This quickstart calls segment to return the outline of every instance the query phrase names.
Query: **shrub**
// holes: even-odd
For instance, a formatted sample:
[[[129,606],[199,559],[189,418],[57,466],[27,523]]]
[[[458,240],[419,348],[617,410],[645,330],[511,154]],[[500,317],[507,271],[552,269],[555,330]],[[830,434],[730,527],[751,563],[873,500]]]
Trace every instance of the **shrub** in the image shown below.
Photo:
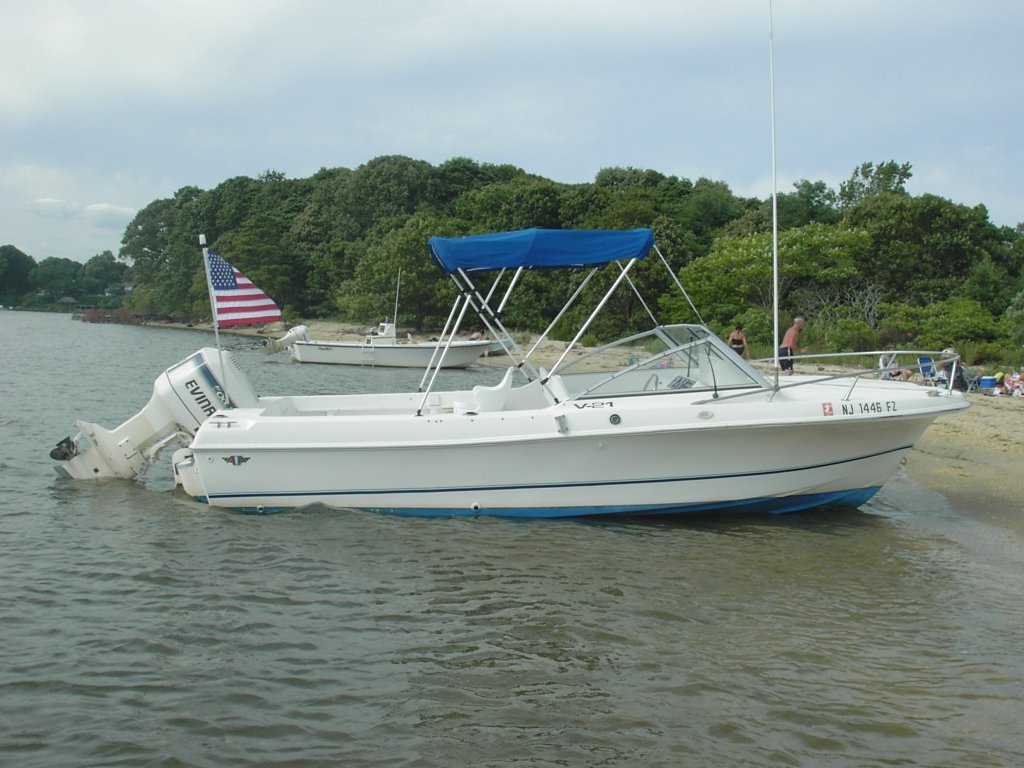
[[[840,318],[825,332],[824,341],[827,351],[865,351],[874,349],[876,345],[875,332],[863,321],[850,318]]]
[[[1024,354],[1018,345],[997,341],[995,342],[965,343],[960,351],[965,365],[978,365],[995,370],[1002,369],[1017,369],[1024,359]]]
[[[1004,328],[1006,328],[1012,342],[1016,345],[1024,344],[1024,291],[1020,291],[1011,302],[1004,315]]]
[[[939,349],[949,346],[961,347],[969,342],[993,341],[1000,335],[996,319],[977,301],[961,298],[951,298],[922,307],[903,305],[884,305],[885,317],[879,326],[879,338],[884,342],[900,346],[908,343],[921,349]]]

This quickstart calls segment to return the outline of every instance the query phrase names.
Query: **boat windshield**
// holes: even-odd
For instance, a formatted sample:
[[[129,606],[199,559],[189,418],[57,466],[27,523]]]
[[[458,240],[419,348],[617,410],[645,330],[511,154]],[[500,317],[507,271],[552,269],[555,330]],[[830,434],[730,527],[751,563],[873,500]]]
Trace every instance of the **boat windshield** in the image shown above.
[[[576,398],[601,397],[679,391],[719,391],[733,389],[770,388],[770,383],[751,366],[704,326],[687,324],[657,327],[648,332],[629,337],[583,353],[560,366],[556,371],[570,396]]]

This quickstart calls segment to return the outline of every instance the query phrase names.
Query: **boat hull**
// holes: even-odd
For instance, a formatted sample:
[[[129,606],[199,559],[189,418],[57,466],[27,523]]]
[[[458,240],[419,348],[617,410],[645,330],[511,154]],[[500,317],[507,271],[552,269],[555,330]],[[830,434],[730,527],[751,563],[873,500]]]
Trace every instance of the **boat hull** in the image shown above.
[[[823,416],[822,402],[773,402],[705,404],[675,402],[654,396],[586,404],[565,402],[548,409],[520,412],[362,416],[319,419],[319,423],[238,418],[236,427],[203,428],[177,469],[185,491],[211,504],[255,513],[315,504],[420,516],[495,516],[531,518],[603,515],[651,515],[717,511],[791,512],[829,504],[857,506],[869,499],[897,469],[905,453],[940,413],[964,407],[961,397],[903,402],[892,417],[865,416],[854,401],[848,417]],[[402,435],[402,440],[387,441],[387,434]],[[822,397],[839,394],[834,387]]]
[[[439,345],[443,349],[445,345],[432,342],[393,343],[328,341],[296,341],[290,347],[291,358],[297,362],[306,363],[380,367],[398,367],[426,369]],[[450,368],[462,368],[470,366],[490,348],[490,341],[457,341],[451,343],[439,367]]]

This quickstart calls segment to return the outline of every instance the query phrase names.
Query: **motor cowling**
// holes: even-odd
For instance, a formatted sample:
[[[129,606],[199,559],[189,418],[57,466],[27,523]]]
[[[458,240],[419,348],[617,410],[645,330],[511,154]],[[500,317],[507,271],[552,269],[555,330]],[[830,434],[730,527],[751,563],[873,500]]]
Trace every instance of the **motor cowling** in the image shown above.
[[[296,341],[309,342],[308,328],[304,325],[298,325],[290,329],[282,338],[268,340],[263,347],[263,352],[270,353],[278,352],[291,347]]]

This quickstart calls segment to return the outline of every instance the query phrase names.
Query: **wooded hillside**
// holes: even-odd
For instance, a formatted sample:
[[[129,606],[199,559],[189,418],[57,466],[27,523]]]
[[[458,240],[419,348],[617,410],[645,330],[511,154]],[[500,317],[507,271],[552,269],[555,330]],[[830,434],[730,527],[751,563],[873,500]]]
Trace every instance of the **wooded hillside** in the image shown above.
[[[525,228],[652,228],[662,251],[694,299],[705,321],[721,332],[742,321],[754,343],[764,345],[771,341],[771,200],[737,197],[723,181],[678,178],[650,170],[606,168],[587,184],[561,184],[508,165],[495,166],[457,157],[438,166],[401,156],[383,156],[354,169],[323,169],[310,178],[291,180],[276,172],[229,179],[208,192],[191,186],[143,208],[126,229],[117,259],[127,267],[125,305],[132,312],[196,322],[210,317],[198,233],[205,233],[212,248],[251,278],[283,307],[286,319],[328,318],[371,324],[392,313],[397,272],[403,271],[399,323],[416,328],[440,328],[452,300],[452,288],[427,258],[426,238]],[[905,190],[911,166],[887,162],[860,165],[838,189],[803,179],[778,197],[783,320],[802,313],[810,319],[808,334],[818,348],[870,349],[888,343],[906,347],[959,346],[969,360],[1014,360],[1024,339],[1023,229],[993,226],[983,205],[967,207],[933,195],[910,196]],[[561,287],[535,274],[526,281],[530,299],[510,309],[508,325],[536,331],[548,322],[563,298]],[[624,303],[610,325],[594,329],[598,336],[620,332],[640,323],[640,308]],[[683,304],[667,297],[660,308],[666,321],[693,319]],[[663,280],[643,268],[639,280]],[[667,296],[669,285],[653,285]]]

